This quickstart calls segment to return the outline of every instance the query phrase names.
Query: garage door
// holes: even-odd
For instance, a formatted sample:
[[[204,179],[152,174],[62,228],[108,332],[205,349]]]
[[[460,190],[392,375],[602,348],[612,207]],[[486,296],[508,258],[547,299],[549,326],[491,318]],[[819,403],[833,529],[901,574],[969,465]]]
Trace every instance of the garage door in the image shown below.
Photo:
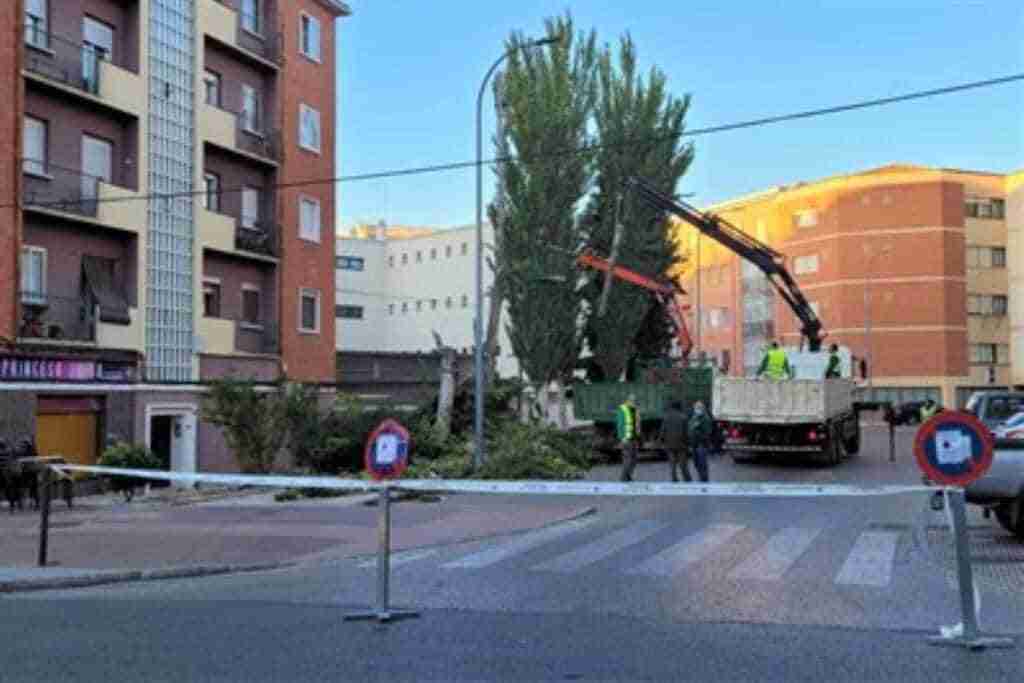
[[[36,440],[37,449],[40,455],[61,455],[70,463],[86,465],[95,465],[98,459],[98,432],[101,402],[94,399],[78,398],[68,399],[40,397],[37,417]]]

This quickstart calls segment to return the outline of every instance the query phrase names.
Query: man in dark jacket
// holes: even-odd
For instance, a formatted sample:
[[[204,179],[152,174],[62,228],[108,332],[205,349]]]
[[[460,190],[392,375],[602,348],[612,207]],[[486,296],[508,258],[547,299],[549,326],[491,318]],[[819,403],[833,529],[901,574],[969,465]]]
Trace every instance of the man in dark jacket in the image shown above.
[[[665,412],[659,436],[662,448],[670,464],[671,481],[676,482],[680,481],[676,470],[681,470],[683,477],[686,482],[692,481],[688,465],[687,440],[687,423],[681,403],[677,401],[673,401]]]
[[[701,482],[709,482],[708,461],[708,456],[712,448],[713,440],[714,426],[702,402],[698,401],[694,406],[693,414],[688,423],[688,437],[689,445]]]

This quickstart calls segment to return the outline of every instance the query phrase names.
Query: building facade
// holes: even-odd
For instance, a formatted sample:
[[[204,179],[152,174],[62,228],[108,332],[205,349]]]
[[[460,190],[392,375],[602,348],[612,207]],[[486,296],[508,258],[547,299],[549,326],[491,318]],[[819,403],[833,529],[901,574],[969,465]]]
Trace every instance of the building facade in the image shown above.
[[[475,226],[438,231],[406,238],[392,238],[394,232],[381,225],[377,230],[358,233],[369,237],[337,238],[336,305],[338,351],[430,352],[436,349],[435,331],[445,344],[470,354],[474,345],[473,324],[475,304]],[[517,376],[520,368],[512,353],[506,330],[507,317],[502,318],[496,369],[501,377]],[[494,276],[484,264],[484,289],[486,297]],[[491,226],[485,224],[483,236],[485,245],[493,242]],[[485,327],[489,309],[485,298]]]
[[[1005,387],[1013,383],[1010,361],[1010,305],[1007,204],[1009,178],[1005,175],[895,164],[851,175],[775,188],[708,208],[785,255],[787,266],[823,322],[828,342],[843,345],[868,366],[870,396],[900,401],[933,396],[947,405],[962,405],[973,389]],[[690,322],[698,347],[735,375],[755,372],[766,344],[774,338],[791,345],[799,344],[799,327],[794,316],[760,271],[691,229],[679,227],[679,242],[689,265],[680,277],[694,307]]]
[[[105,442],[114,436],[146,444],[168,456],[177,470],[234,470],[237,466],[215,429],[197,419],[205,381],[229,375],[259,380],[335,381],[334,330],[329,317],[333,304],[334,186],[301,182],[334,177],[335,20],[350,13],[340,0],[14,0],[0,9],[0,78],[14,105],[3,110],[0,137],[0,335],[5,343],[0,350],[0,438],[34,438],[41,453],[59,453],[79,462],[94,462]]]

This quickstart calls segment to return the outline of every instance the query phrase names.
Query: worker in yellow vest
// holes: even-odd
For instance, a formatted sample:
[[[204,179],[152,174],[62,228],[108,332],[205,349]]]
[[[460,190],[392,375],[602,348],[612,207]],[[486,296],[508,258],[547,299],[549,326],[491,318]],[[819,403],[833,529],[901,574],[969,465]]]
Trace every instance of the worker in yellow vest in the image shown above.
[[[621,480],[625,482],[632,481],[633,474],[638,456],[640,438],[640,417],[636,405],[636,395],[630,394],[624,402],[617,408],[616,421],[617,435],[621,445],[622,451],[623,466]]]
[[[763,375],[772,380],[782,380],[792,378],[792,370],[789,364],[786,352],[780,348],[777,341],[773,341],[770,347],[766,353],[759,368],[757,375],[758,379]]]
[[[942,410],[932,398],[928,398],[922,406],[920,410],[920,422],[925,423]]]

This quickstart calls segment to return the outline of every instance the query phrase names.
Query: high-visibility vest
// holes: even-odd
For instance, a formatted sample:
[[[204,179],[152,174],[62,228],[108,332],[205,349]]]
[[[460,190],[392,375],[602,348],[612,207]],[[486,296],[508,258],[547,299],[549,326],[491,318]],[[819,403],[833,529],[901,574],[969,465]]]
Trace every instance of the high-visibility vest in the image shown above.
[[[936,404],[930,408],[926,405],[921,407],[921,421],[923,422],[928,420],[934,416],[938,413],[938,405]]]
[[[787,357],[785,351],[781,349],[770,349],[767,354],[767,364],[765,374],[771,379],[785,379],[787,376],[786,368],[787,364]]]
[[[624,426],[622,440],[631,440],[635,438],[636,434],[636,427],[634,421],[634,412],[627,404],[621,404],[619,408]]]

